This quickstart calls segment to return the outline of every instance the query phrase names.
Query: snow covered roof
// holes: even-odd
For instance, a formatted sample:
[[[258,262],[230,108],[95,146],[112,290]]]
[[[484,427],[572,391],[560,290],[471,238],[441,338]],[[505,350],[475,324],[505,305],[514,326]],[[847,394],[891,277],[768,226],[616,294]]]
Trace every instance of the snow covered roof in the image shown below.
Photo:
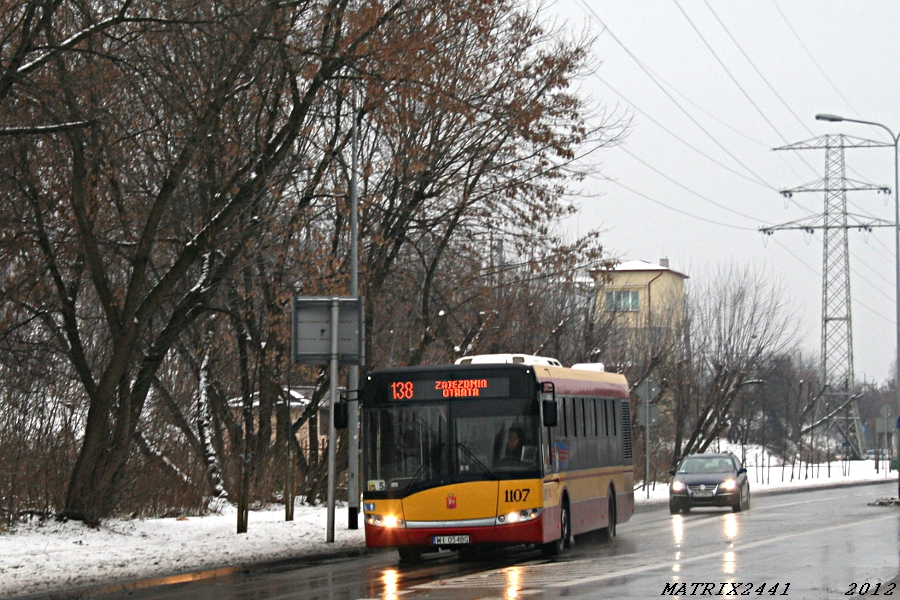
[[[672,269],[665,265],[656,264],[643,260],[631,260],[617,264],[612,270],[618,272],[633,271],[631,272],[646,271],[668,271],[676,275],[686,278],[688,278],[688,276]]]

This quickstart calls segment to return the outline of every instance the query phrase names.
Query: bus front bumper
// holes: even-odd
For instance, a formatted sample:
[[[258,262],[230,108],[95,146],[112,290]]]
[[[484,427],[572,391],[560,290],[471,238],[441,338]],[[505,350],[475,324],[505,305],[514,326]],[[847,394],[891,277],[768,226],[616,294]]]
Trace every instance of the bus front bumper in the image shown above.
[[[511,545],[516,544],[543,543],[545,539],[543,519],[545,515],[541,515],[536,518],[525,522],[497,525],[492,523],[488,525],[466,525],[459,523],[450,523],[430,522],[426,524],[411,522],[398,527],[388,527],[365,524],[366,543],[367,547],[387,547],[410,546],[442,548],[457,548],[468,545],[493,544]]]

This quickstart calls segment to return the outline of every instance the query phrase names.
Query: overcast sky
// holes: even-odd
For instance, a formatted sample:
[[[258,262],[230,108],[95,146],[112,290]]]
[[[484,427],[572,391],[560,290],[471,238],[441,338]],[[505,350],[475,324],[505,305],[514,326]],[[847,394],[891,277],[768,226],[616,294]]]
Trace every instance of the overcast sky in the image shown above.
[[[883,123],[897,134],[900,124],[900,1],[759,0],[737,1],[693,0],[660,0],[637,2],[558,0],[546,12],[575,33],[595,36],[592,57],[594,72],[578,84],[596,104],[631,114],[634,125],[623,144],[591,157],[606,178],[592,178],[582,184],[582,211],[575,226],[581,231],[601,227],[606,250],[623,260],[670,258],[670,266],[699,283],[721,267],[750,265],[770,276],[795,305],[801,322],[804,350],[818,360],[821,346],[822,232],[779,231],[767,238],[758,229],[823,213],[824,193],[795,194],[789,202],[778,192],[824,178],[825,150],[775,151],[771,149],[833,133],[893,143],[884,130],[864,125],[815,121],[818,112]],[[896,350],[894,237],[890,227],[867,232],[849,231],[855,381],[889,380]],[[845,154],[847,177],[893,188],[894,172],[892,148],[848,149]],[[867,220],[894,221],[894,197],[874,192],[848,192],[848,212],[865,215]]]

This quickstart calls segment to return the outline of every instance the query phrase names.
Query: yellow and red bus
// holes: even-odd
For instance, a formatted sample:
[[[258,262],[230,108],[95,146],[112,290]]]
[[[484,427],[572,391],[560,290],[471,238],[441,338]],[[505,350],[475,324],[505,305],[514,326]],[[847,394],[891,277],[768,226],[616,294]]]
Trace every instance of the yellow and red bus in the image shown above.
[[[485,547],[534,543],[547,555],[557,555],[569,546],[574,535],[601,528],[614,537],[617,524],[628,520],[634,512],[632,452],[628,386],[623,375],[603,372],[598,365],[579,365],[567,369],[552,359],[522,355],[490,355],[463,358],[451,365],[383,369],[369,373],[361,393],[365,534],[368,547],[397,547],[402,561],[418,561],[422,554],[445,548],[471,554]]]

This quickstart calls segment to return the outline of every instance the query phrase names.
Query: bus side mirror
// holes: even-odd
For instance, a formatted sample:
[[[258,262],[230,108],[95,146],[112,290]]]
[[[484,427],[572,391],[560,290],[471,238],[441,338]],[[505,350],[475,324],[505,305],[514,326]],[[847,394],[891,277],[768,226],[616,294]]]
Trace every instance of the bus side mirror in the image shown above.
[[[340,392],[339,400],[334,407],[334,429],[346,429],[349,425],[349,402],[352,400],[358,400],[359,392],[358,390],[348,390]],[[356,396],[353,398],[349,397],[352,393]]]
[[[558,406],[555,397],[555,388],[553,382],[542,382],[541,387],[542,410],[543,416],[543,425],[546,427],[556,427],[558,424]]]
[[[334,407],[334,429],[346,429],[348,426],[348,402],[337,402]]]
[[[555,400],[542,400],[543,408],[543,425],[546,427],[556,427],[558,424],[558,406]]]

